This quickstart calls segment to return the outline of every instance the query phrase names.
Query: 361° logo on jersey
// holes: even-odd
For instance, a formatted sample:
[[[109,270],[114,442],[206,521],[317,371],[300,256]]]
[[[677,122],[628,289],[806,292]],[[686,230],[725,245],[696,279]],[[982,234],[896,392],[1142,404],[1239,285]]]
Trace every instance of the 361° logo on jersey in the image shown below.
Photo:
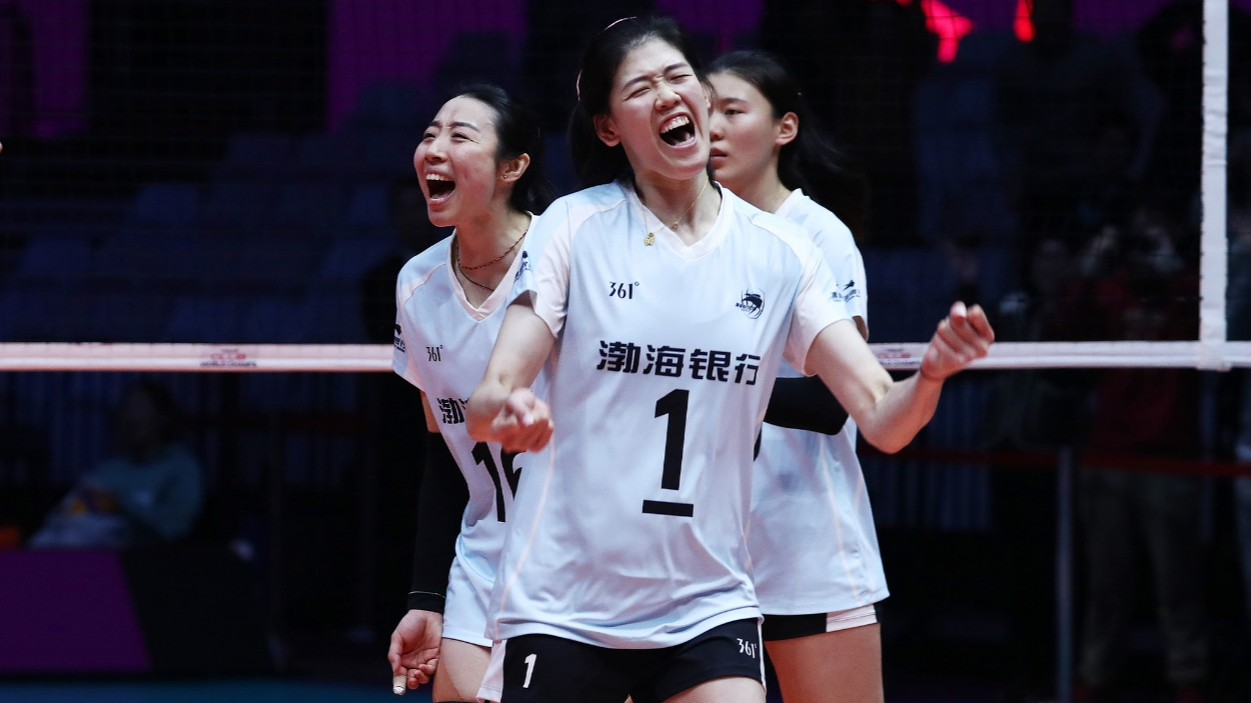
[[[763,293],[752,289],[748,289],[743,292],[740,302],[735,306],[742,311],[751,319],[756,319],[762,314],[765,303]]]

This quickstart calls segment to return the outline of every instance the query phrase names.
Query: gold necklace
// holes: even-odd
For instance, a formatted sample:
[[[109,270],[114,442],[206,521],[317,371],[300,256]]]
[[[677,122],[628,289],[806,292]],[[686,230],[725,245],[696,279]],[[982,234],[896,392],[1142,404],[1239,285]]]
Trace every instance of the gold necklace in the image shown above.
[[[461,265],[459,242],[458,239],[454,241],[454,258],[457,269],[463,278],[474,285],[487,291],[493,292],[495,289],[479,282],[470,277],[466,273],[466,268]],[[484,264],[467,268],[469,270],[476,270],[497,262],[501,260],[519,244],[525,237],[528,232],[527,228],[518,238],[505,252],[495,259]]]
[[[525,236],[529,229],[523,231],[521,235],[501,254],[495,258],[482,264],[468,267],[461,266],[459,258],[459,245],[457,248],[457,264],[461,269],[462,273],[466,270],[476,270],[487,267],[501,260],[515,249]]]
[[[676,232],[676,228],[690,213],[701,198],[707,187],[711,179],[706,179],[698,195],[682,215],[671,223],[666,223],[667,227]],[[644,246],[653,246],[655,241],[654,233],[649,231],[644,240]]]

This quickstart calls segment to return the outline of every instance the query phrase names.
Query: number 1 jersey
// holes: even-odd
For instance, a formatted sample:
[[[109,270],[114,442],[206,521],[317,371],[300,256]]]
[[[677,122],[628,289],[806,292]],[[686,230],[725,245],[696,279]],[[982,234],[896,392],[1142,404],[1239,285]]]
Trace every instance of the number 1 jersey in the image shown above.
[[[782,356],[801,369],[814,338],[826,325],[848,317],[832,278],[810,238],[795,225],[751,206],[724,189],[717,221],[703,239],[689,248],[644,207],[630,187],[614,182],[556,200],[539,225],[551,233],[534,271],[521,277],[522,288],[533,291],[535,311],[557,337],[549,397],[556,428],[545,466],[529,468],[527,491],[519,494],[493,601],[496,641],[539,632],[615,649],[654,648],[676,645],[722,623],[759,616],[744,533],[751,496],[753,446]]]

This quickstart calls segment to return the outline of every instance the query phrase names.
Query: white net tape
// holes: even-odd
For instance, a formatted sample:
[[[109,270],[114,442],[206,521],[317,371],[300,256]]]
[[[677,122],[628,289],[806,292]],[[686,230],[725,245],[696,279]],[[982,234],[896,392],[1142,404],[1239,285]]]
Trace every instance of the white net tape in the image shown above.
[[[1251,342],[1227,342],[1226,297],[1228,274],[1226,211],[1228,108],[1228,5],[1220,0],[1204,0],[1203,146],[1201,184],[1202,216],[1200,321],[1198,340],[1174,342],[1042,342],[997,344],[988,357],[973,364],[976,369],[1038,368],[1167,367],[1219,370],[1251,366]],[[0,371],[72,371],[381,372],[390,370],[391,350],[390,345],[306,345],[274,344],[234,345],[111,343],[0,343]],[[901,371],[918,367],[925,344],[871,345],[885,367]]]
[[[389,345],[265,345],[33,343],[0,343],[0,371],[270,372],[390,372],[392,349]],[[988,357],[972,364],[975,369],[1070,368],[1130,367],[1227,368],[1251,366],[1251,342],[1229,342],[1210,345],[1197,342],[1063,342],[997,343]],[[913,370],[919,365],[925,344],[870,344],[882,364],[892,370]]]

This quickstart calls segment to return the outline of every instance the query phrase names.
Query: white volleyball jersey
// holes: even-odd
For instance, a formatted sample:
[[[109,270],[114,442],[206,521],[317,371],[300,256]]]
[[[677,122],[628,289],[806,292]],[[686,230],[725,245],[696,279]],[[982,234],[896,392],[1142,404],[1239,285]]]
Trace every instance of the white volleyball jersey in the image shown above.
[[[552,231],[542,258],[522,285],[534,292],[535,311],[557,336],[549,393],[555,429],[546,467],[530,475],[526,492],[519,494],[493,601],[496,641],[539,632],[615,649],[656,648],[683,643],[713,626],[760,615],[751,581],[745,531],[751,492],[753,446],[782,356],[801,368],[813,339],[828,324],[848,318],[833,281],[811,239],[795,225],[750,206],[724,189],[717,221],[702,240],[689,248],[645,208],[630,187],[615,183],[585,190],[555,201],[539,226]]]
[[[468,485],[469,497],[456,546],[456,556],[452,564],[444,616],[444,636],[486,646],[492,642],[486,637],[487,611],[506,531],[523,473],[542,462],[542,452],[521,454],[503,452],[499,445],[476,442],[466,432],[464,405],[483,375],[509,303],[516,294],[515,280],[541,248],[535,217],[520,251],[501,284],[478,309],[470,304],[453,270],[450,236],[409,260],[398,275],[393,370],[425,393],[441,432]],[[536,392],[543,393],[544,374],[535,383]]]
[[[855,448],[857,427],[850,417],[842,430],[834,436],[764,424],[756,471],[748,542],[755,570],[755,584],[761,607],[765,614],[793,615],[842,611],[881,601],[888,593],[869,500]],[[802,226],[812,235],[831,270],[848,313],[868,321],[863,260],[849,229],[832,213],[796,189],[776,213]],[[779,377],[796,377],[802,375],[783,361]]]

